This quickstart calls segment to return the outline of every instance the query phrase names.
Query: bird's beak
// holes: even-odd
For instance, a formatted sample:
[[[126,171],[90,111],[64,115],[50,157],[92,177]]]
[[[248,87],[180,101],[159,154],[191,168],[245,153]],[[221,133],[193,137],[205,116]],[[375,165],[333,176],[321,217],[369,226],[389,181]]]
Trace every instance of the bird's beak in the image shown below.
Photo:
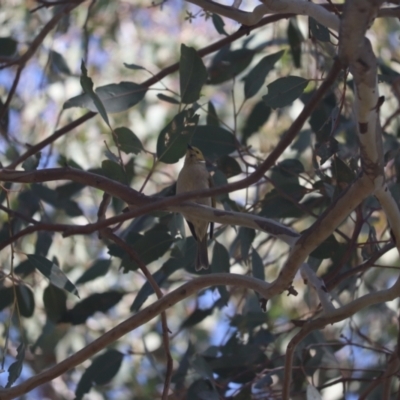
[[[189,144],[187,144],[187,148],[190,150],[193,150],[193,147]]]

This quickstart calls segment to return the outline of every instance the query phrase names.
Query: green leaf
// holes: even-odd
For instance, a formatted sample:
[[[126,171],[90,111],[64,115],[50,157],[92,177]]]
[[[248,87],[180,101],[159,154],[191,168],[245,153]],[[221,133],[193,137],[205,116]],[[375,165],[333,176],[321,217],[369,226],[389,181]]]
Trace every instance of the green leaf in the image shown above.
[[[271,180],[275,187],[287,187],[292,184],[295,185],[299,183],[299,175],[305,171],[302,163],[297,159],[285,159],[272,168]]]
[[[260,101],[255,105],[246,120],[245,127],[244,125],[242,139],[242,144],[246,144],[249,137],[255,133],[257,133],[262,126],[267,122],[271,113],[271,109],[264,101]]]
[[[217,169],[217,170],[214,171],[214,175],[212,177],[213,185],[216,187],[223,186],[227,184],[228,184],[227,178],[225,174],[221,171]],[[229,195],[230,194],[226,193],[225,194],[217,195],[216,198],[218,202],[224,203],[224,202],[229,200]]]
[[[338,250],[340,246],[339,242],[338,242],[333,234],[331,234],[328,238],[317,247],[317,248],[309,255],[318,259],[327,259],[333,257]]]
[[[64,210],[69,216],[79,216],[83,214],[77,203],[70,199],[60,197],[56,191],[49,188],[43,185],[39,184],[32,184],[31,187],[33,194],[40,198],[42,200],[56,208]],[[33,207],[30,204],[29,207]],[[37,201],[37,199],[34,200]]]
[[[175,390],[179,390],[183,388],[185,383],[185,378],[188,372],[190,366],[189,361],[193,355],[194,351],[194,347],[190,340],[191,339],[189,339],[187,348],[185,353],[181,359],[178,368],[175,370],[171,380],[175,385]]]
[[[12,287],[7,287],[5,288],[1,288],[0,291],[0,311],[9,306],[13,303],[14,299],[14,288]]]
[[[161,93],[158,93],[157,96],[159,99],[172,104],[180,104],[180,101],[172,97],[165,95]]]
[[[313,37],[319,41],[324,42],[330,42],[330,34],[328,28],[321,24],[317,22],[314,18],[310,17],[309,18],[309,28]]]
[[[22,372],[23,362],[25,358],[25,345],[26,344],[22,343],[18,346],[17,350],[17,354],[16,361],[9,366],[8,371],[9,372],[8,381],[6,385],[6,388],[10,388],[15,381],[17,380],[21,373]]]
[[[264,265],[262,259],[258,253],[254,248],[252,251],[252,273],[254,277],[259,279],[263,281],[265,281],[265,274]]]
[[[28,318],[32,317],[34,312],[35,304],[34,296],[32,290],[28,287],[24,285],[17,285],[15,289],[16,289],[16,293],[19,312],[23,317]]]
[[[216,110],[211,100],[208,102],[207,119],[207,125],[216,126],[220,126],[218,115],[217,116]]]
[[[57,194],[58,198],[63,199],[72,197],[75,194],[79,192],[84,188],[85,188],[85,185],[77,182],[71,182],[63,185],[58,186],[55,190]]]
[[[266,78],[269,73],[274,67],[275,63],[281,58],[285,51],[283,50],[276,53],[263,57],[255,67],[251,70],[247,76],[242,79],[245,81],[244,90],[244,94],[246,99],[248,99],[257,94],[257,93],[264,83]]]
[[[234,135],[230,132],[220,127],[214,126],[200,125],[202,126],[197,126],[191,142],[192,145],[200,148],[206,158],[215,159],[233,152],[236,151],[235,139]]]
[[[30,260],[23,260],[19,265],[14,268],[14,272],[19,275],[21,275],[24,277],[28,276],[29,275],[35,271],[35,269],[33,265],[28,261]],[[0,303],[1,303],[2,296],[0,296]],[[2,309],[0,304],[0,311]]]
[[[117,137],[118,142],[120,146],[121,150],[127,154],[134,153],[132,154],[137,154],[144,150],[141,142],[139,138],[129,129],[125,127],[119,127],[114,130]]]
[[[237,328],[241,331],[250,331],[259,326],[267,322],[266,313],[259,311],[261,312],[249,312],[244,315],[236,314],[231,320],[230,325]]]
[[[356,174],[343,160],[336,156],[336,157],[333,158],[332,163],[332,176],[336,179],[338,183],[344,183],[348,184],[352,183],[355,179],[356,178]]]
[[[133,82],[121,82],[117,84],[111,84],[100,87],[97,88],[95,92],[98,96],[108,113],[115,113],[124,111],[139,103],[144,97],[147,91],[147,88]],[[97,112],[97,109],[91,97],[86,94],[81,94],[66,101],[63,106],[63,110],[74,107],[86,108],[93,112]]]
[[[190,328],[195,325],[199,323],[212,314],[213,312],[214,307],[210,307],[212,308],[204,309],[197,309],[185,319],[182,323],[180,327],[180,329],[185,329]]]
[[[246,69],[250,64],[256,51],[244,48],[238,50],[230,51],[228,46],[218,52],[214,58],[208,72],[210,78],[207,83],[212,84],[219,84],[232,79]]]
[[[171,258],[165,262],[161,268],[152,275],[156,283],[161,287],[166,280],[171,275],[176,271],[184,267],[183,259]],[[137,312],[150,295],[154,293],[153,287],[151,285],[147,280],[135,297],[134,301],[130,308],[130,312]]]
[[[212,21],[214,26],[218,33],[224,35],[228,36],[224,28],[225,24],[223,20],[220,15],[213,13],[212,16]]]
[[[14,296],[16,293],[17,299],[18,310],[20,315],[26,318],[30,318],[34,313],[35,303],[33,294],[30,288],[24,285],[17,285],[14,287],[8,287],[0,289],[0,311],[7,307],[11,305],[14,301]]]
[[[227,155],[220,157],[217,161],[217,165],[218,169],[222,171],[228,179],[229,178],[238,175],[242,172],[241,168],[238,162],[233,158]]]
[[[107,259],[98,259],[86,270],[76,282],[76,285],[86,283],[95,279],[102,276],[106,275],[109,270],[111,264],[111,260]]]
[[[191,364],[195,371],[199,374],[204,378],[208,379],[213,382],[213,372],[210,366],[207,362],[203,357],[199,355],[195,355],[193,359],[191,360]]]
[[[43,256],[31,254],[28,254],[27,257],[32,266],[33,266],[47,278],[52,284],[73,294],[74,294],[78,297],[80,297],[76,288],[57,265]]]
[[[97,312],[101,312],[104,313],[117,304],[122,298],[125,295],[119,291],[111,290],[106,292],[100,293],[94,293],[75,305],[71,310],[67,310],[61,317],[59,322],[65,322],[70,323],[73,325],[78,325],[84,323],[91,316]]]
[[[134,70],[144,70],[145,68],[141,66],[135,64],[131,64],[123,63],[124,66],[129,69]]]
[[[311,130],[309,129],[305,129],[307,130],[303,130],[298,134],[296,139],[291,146],[291,149],[293,149],[297,151],[297,155],[299,156],[301,154],[311,146]]]
[[[255,230],[250,228],[245,227],[241,227],[240,226],[238,235],[240,243],[241,255],[242,259],[246,260],[248,257],[249,251],[252,243],[255,237]]]
[[[382,74],[378,76],[380,80],[389,84],[391,84],[396,80],[397,80],[400,75],[397,71],[393,70],[392,68],[385,64],[381,61],[378,61],[378,65],[380,70]]]
[[[229,272],[230,268],[229,258],[230,260],[229,254],[227,250],[223,245],[216,241],[214,246],[211,266],[211,270],[213,273],[228,272]]]
[[[187,395],[186,399],[195,400],[205,400],[203,399],[212,400],[219,400],[220,397],[217,391],[210,382],[209,380],[200,379],[193,382],[190,386],[187,391]]]
[[[111,381],[119,371],[123,360],[124,354],[112,348],[94,359],[92,363],[86,370],[82,376],[77,386],[75,393],[76,397],[75,400],[82,400],[84,395],[89,392],[94,384],[103,385]]]
[[[0,56],[5,57],[12,57],[16,54],[18,42],[10,37],[0,37]]]
[[[316,108],[312,113],[309,119],[309,123],[313,131],[316,135],[317,142],[325,142],[333,139],[331,135],[332,123],[332,115],[333,111],[337,105],[336,97],[333,92],[331,92],[325,96],[323,100],[319,102],[318,106]]]
[[[255,230],[250,228],[244,227],[240,227],[238,233],[236,237],[233,241],[230,247],[230,254],[237,255],[245,262],[247,261],[251,245],[255,237]]]
[[[170,254],[179,257],[183,267],[187,272],[200,275],[200,271],[195,271],[195,254],[197,248],[197,244],[193,236],[191,236],[185,239],[182,239],[183,245],[179,250],[177,245]],[[204,271],[206,270],[202,270],[202,272]],[[175,254],[178,253],[178,255]]]
[[[196,127],[199,117],[197,114],[195,114],[193,109],[188,109],[183,111],[176,115],[172,121],[160,132],[157,142],[157,155],[160,161],[170,164],[175,163],[186,154],[187,144],[191,141],[193,133]]]
[[[121,165],[113,161],[109,160],[103,160],[102,163],[101,167],[102,169],[102,173],[108,178],[119,182],[123,184],[128,185],[128,181],[126,173],[121,166]]]
[[[134,235],[129,234],[126,241],[135,251],[138,255],[139,259],[146,265],[156,260],[165,254],[169,249],[174,240],[170,234],[169,234],[164,226],[160,225],[157,225],[149,231],[147,231],[144,235],[140,235],[134,232]],[[135,261],[131,259],[129,255],[124,252],[123,253],[121,266],[124,268],[124,272],[131,270],[135,270],[139,267]]]
[[[71,75],[71,72],[66,61],[62,55],[56,51],[50,50],[49,56],[49,60],[52,71],[56,73],[62,73],[66,75]]]
[[[53,232],[41,231],[37,233],[37,238],[35,248],[35,254],[37,255],[46,256],[52,244],[53,240]]]
[[[67,304],[66,306],[67,296],[65,291],[51,284],[47,286],[43,293],[43,301],[47,317],[51,321],[55,324],[60,321],[61,317],[64,315],[67,310]]]
[[[290,104],[295,100],[301,95],[308,84],[308,80],[298,76],[288,76],[283,78],[280,78],[268,85],[268,94],[263,97],[264,102],[273,109],[280,108],[284,107]]]
[[[207,71],[201,58],[193,47],[188,47],[183,44],[181,46],[181,54],[179,66],[180,82],[180,91],[182,103],[187,104],[196,102],[200,97],[200,91],[207,78]]]
[[[269,218],[286,218],[291,217],[295,218],[303,215],[303,212],[297,205],[302,198],[306,193],[307,189],[297,184],[280,185],[279,190],[275,189],[266,194],[262,202],[262,209],[259,215]]]
[[[296,68],[301,68],[301,44],[304,40],[303,36],[298,26],[296,17],[289,20],[288,31],[288,39],[293,59]]]
[[[91,78],[87,74],[87,70],[84,62],[82,59],[81,66],[81,71],[82,73],[80,79],[81,86],[84,91],[86,95],[88,95],[93,102],[95,106],[97,111],[99,112],[106,124],[110,127],[110,125],[108,117],[107,112],[99,96],[94,92],[93,87],[93,82]]]
[[[26,171],[31,171],[36,170],[40,162],[41,156],[41,152],[39,152],[27,158],[22,164],[22,168]]]

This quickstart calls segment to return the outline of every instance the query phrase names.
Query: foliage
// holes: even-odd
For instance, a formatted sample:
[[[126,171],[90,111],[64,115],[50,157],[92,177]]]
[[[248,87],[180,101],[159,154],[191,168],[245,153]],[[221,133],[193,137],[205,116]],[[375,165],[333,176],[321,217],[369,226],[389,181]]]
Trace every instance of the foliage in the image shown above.
[[[290,393],[293,398],[334,398],[334,390],[340,390],[342,398],[389,398],[400,390],[395,379],[398,342],[397,298],[393,293],[381,299],[398,280],[398,252],[399,153],[397,46],[393,45],[397,25],[390,17],[399,12],[381,10],[367,37],[374,37],[373,57],[379,59],[379,89],[386,97],[366,108],[359,81],[364,60],[364,30],[360,35],[360,57],[354,61],[342,38],[353,11],[329,2],[317,12],[313,17],[275,13],[250,26],[241,26],[224,15],[228,7],[203,12],[196,6],[169,1],[158,4],[101,0],[89,2],[29,2],[9,2],[2,7],[3,28],[0,43],[0,181],[1,313],[4,399],[26,395],[32,398],[82,399],[96,392],[103,398],[169,399],[282,399]],[[176,200],[174,184],[188,144],[201,148],[213,181],[218,211],[202,210],[219,223],[209,244],[211,270],[196,272],[194,268],[195,245],[180,214],[182,200],[194,201],[194,196]],[[380,114],[382,131],[372,145],[365,145],[371,116]],[[340,35],[321,16],[342,14]],[[370,178],[373,188],[357,189],[362,176]],[[380,157],[376,164],[369,163],[375,150]],[[228,217],[233,223],[220,223]]]

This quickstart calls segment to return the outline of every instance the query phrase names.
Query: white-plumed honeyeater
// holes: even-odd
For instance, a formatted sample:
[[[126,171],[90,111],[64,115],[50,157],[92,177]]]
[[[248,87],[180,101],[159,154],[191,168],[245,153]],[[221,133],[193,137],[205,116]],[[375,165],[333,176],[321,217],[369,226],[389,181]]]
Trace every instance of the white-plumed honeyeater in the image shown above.
[[[206,168],[204,156],[198,148],[188,145],[184,165],[178,176],[176,188],[176,193],[178,194],[186,192],[207,189],[212,186],[212,182],[211,177]],[[212,238],[213,230],[213,223],[202,219],[194,219],[182,213],[187,222],[191,232],[197,243],[197,252],[195,264],[196,271],[209,268],[207,245],[207,230],[210,223],[210,238]],[[209,206],[215,207],[215,200],[207,197],[196,199],[197,203]]]

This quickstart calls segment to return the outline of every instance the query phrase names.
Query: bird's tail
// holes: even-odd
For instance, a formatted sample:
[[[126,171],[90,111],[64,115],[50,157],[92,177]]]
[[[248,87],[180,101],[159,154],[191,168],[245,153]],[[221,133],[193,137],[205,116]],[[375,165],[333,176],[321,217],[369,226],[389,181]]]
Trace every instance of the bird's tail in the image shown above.
[[[208,253],[207,244],[207,235],[205,235],[202,239],[197,241],[197,251],[195,268],[197,272],[198,271],[202,269],[208,269],[209,267]]]

